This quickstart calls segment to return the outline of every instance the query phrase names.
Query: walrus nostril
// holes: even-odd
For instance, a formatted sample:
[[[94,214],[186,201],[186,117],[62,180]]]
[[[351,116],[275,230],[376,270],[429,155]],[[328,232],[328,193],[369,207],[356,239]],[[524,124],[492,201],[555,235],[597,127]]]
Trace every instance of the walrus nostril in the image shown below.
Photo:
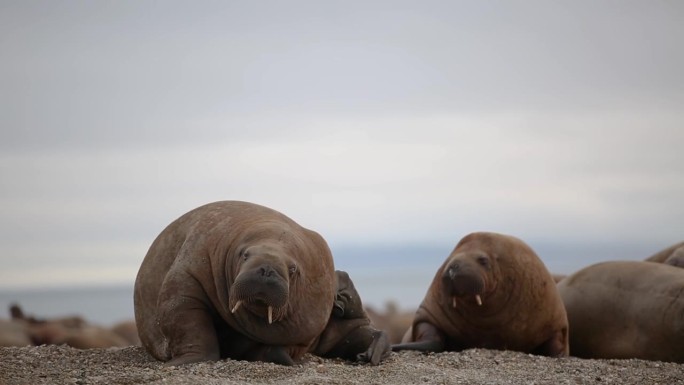
[[[271,277],[276,272],[269,266],[259,267],[259,275],[266,277]]]

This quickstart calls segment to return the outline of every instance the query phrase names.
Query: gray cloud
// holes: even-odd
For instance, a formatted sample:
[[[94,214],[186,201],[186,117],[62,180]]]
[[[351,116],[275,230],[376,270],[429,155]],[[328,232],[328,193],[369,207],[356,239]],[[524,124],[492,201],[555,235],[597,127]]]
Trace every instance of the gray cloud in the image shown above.
[[[258,4],[117,2],[113,3],[20,2],[3,5],[1,48],[6,58],[0,64],[3,146],[127,146],[143,143],[189,143],[241,137],[247,128],[263,136],[283,137],[280,120],[295,120],[313,114],[345,116],[371,116],[407,112],[419,114],[508,111],[570,111],[645,108],[677,109],[684,99],[680,70],[684,65],[681,4],[669,2],[650,3],[628,2],[507,3],[437,2],[420,3],[385,2],[337,5],[308,2]],[[252,123],[268,117],[262,125]]]

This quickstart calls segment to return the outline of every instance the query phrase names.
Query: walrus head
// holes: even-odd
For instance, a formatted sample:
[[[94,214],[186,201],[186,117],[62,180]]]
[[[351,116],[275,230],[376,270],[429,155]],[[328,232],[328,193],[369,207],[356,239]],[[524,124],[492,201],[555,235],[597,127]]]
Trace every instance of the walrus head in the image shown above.
[[[268,324],[281,320],[287,313],[290,284],[297,272],[297,266],[280,245],[276,243],[265,243],[246,247],[240,252],[238,272],[232,285],[229,290],[229,307],[232,313],[238,312],[241,308],[261,318],[267,319]]]
[[[482,251],[473,250],[464,252],[455,253],[449,258],[443,269],[441,276],[445,297],[449,299],[451,307],[456,308],[459,301],[474,303],[482,307],[484,295],[491,291],[493,268],[495,262],[494,257]]]
[[[338,270],[336,272],[337,290],[333,306],[332,315],[338,318],[352,319],[365,316],[360,296],[354,286],[352,281],[347,272]]]

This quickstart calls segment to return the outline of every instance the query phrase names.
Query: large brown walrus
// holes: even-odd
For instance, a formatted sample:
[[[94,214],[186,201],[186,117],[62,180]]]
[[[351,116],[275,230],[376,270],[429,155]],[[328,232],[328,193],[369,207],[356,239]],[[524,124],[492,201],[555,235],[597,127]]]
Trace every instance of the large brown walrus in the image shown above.
[[[142,344],[154,357],[173,365],[226,358],[267,361],[290,365],[312,350],[321,355],[340,349],[349,357],[352,353],[337,345],[350,345],[340,330],[364,336],[365,346],[354,345],[361,350],[354,352],[354,358],[377,364],[388,348],[386,340],[369,328],[361,326],[347,328],[349,321],[331,316],[337,290],[337,282],[332,256],[327,244],[318,233],[304,228],[277,211],[251,203],[235,201],[223,201],[204,205],[185,214],[166,227],[152,244],[138,272],[134,292],[135,319]]]
[[[406,333],[401,344],[393,345],[393,350],[454,351],[472,348],[506,349],[551,356],[568,356],[568,324],[567,317],[553,278],[539,258],[529,246],[515,237],[495,233],[479,232],[469,234],[461,240],[437,272],[429,289],[414,318],[412,326]]]
[[[576,272],[559,283],[558,288],[567,310],[570,328],[570,355],[586,358],[632,358],[678,362],[684,362],[684,285],[684,269],[656,263],[636,261],[613,261],[595,264]]]
[[[680,242],[660,251],[657,253],[647,258],[645,261],[662,263],[682,268],[684,268],[684,242]]]

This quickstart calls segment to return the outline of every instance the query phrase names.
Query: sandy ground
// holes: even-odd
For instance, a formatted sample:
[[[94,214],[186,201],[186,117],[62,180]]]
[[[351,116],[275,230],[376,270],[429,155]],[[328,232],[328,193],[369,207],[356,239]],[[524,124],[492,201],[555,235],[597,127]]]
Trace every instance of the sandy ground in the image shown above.
[[[38,346],[40,347],[0,348],[0,385],[27,384],[230,384],[492,384],[684,384],[684,364],[679,364],[637,360],[590,360],[574,358],[556,359],[514,352],[476,349],[455,353],[423,354],[416,352],[393,353],[381,366],[356,365],[338,360],[322,359],[308,355],[301,364],[289,367],[272,364],[226,360],[173,367],[164,367],[139,347],[79,350],[64,346]]]

